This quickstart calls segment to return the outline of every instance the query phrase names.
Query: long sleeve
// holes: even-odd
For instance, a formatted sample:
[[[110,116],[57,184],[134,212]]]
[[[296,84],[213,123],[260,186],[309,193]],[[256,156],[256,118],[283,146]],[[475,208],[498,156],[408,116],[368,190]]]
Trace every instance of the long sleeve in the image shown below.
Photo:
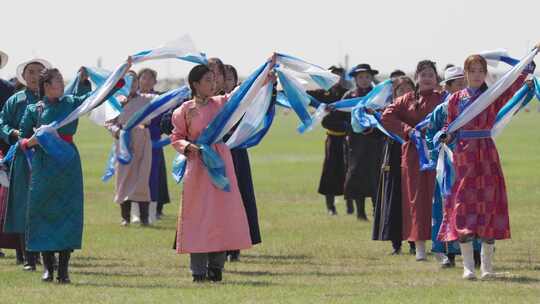
[[[443,128],[441,129],[445,132],[447,132],[449,125],[456,119],[459,114],[458,109],[458,105],[460,98],[459,94],[455,93],[457,94],[452,95],[449,100],[448,103],[447,112],[447,116],[445,124]]]
[[[177,109],[173,109],[163,114],[162,119],[161,117],[160,128],[162,133],[169,135],[171,134],[173,129],[172,120],[173,111]]]
[[[499,112],[499,111],[513,96],[523,85],[527,76],[527,74],[522,73],[516,80],[503,94],[501,94],[493,104],[495,112],[495,114]]]
[[[118,135],[120,131],[122,128],[120,124],[118,123],[118,119],[116,118],[113,119],[105,122],[105,127],[115,138],[119,136]]]
[[[171,137],[171,141],[172,145],[179,153],[186,154],[185,150],[190,143],[188,139],[188,123],[186,117],[186,108],[183,104],[180,108],[174,111],[172,117],[171,121],[173,126]]]
[[[402,114],[405,110],[406,106],[407,98],[410,95],[406,95],[397,99],[390,105],[386,108],[382,115],[381,120],[383,127],[389,131],[400,136],[402,138],[406,140],[410,140],[408,135],[412,127],[403,122]]]
[[[31,138],[34,133],[34,127],[37,126],[37,117],[35,117],[35,105],[30,105],[28,106],[27,106],[23,115],[20,125],[20,137],[23,138]]]
[[[10,144],[14,144],[14,139],[11,135],[11,132],[18,128],[14,124],[13,118],[15,117],[15,103],[18,99],[13,95],[4,105],[0,114],[0,136],[6,143]]]
[[[80,95],[73,95],[74,105],[74,109],[75,109],[81,105],[92,93],[91,92],[87,92],[87,93]]]
[[[433,141],[436,134],[442,129],[443,129],[446,123],[447,113],[447,104],[441,104],[435,108],[435,109],[432,113],[425,135],[427,145],[430,152],[430,157],[433,161],[437,160],[438,156],[435,149],[435,145]]]
[[[77,96],[81,96],[86,95],[86,94],[91,92],[92,90],[92,85],[90,81],[88,80],[87,80],[83,82],[79,82],[78,86],[74,95]]]
[[[347,113],[335,111],[330,113],[326,116],[323,119],[321,123],[324,128],[330,130],[340,132],[344,132],[348,129],[347,128],[350,123],[350,115],[347,115]],[[349,122],[348,123],[347,118],[349,118]]]

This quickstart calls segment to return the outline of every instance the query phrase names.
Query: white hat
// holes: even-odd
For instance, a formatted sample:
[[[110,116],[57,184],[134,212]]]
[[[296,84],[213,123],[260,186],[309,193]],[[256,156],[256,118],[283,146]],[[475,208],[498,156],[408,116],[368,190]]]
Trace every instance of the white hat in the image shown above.
[[[460,78],[464,78],[464,72],[462,68],[454,66],[455,67],[450,67],[445,70],[444,73],[444,79],[441,83],[441,84],[445,84],[447,82],[451,80],[459,79]]]
[[[17,80],[22,84],[26,86],[27,84],[23,77],[23,73],[27,65],[31,64],[32,63],[38,63],[42,65],[46,68],[52,68],[52,65],[47,61],[43,59],[41,59],[35,58],[22,63],[17,66],[16,73]]]
[[[8,55],[5,53],[1,51],[0,52],[0,69],[4,67],[7,64],[8,60]]]

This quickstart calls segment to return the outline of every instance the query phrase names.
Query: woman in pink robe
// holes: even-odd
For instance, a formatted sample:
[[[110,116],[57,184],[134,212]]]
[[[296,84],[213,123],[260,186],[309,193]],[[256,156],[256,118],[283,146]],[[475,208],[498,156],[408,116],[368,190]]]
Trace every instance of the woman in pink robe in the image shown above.
[[[239,191],[229,148],[223,143],[213,144],[212,148],[217,152],[225,164],[226,174],[230,184],[230,192],[223,191],[214,185],[200,157],[199,148],[195,143],[203,131],[211,122],[227,101],[228,95],[212,97],[215,87],[214,74],[205,65],[198,65],[191,70],[188,79],[194,98],[184,103],[173,113],[172,122],[174,127],[171,137],[173,147],[187,157],[187,164],[184,180],[181,209],[177,227],[176,249],[178,253],[190,253],[190,264],[194,282],[200,282],[208,279],[212,281],[220,281],[225,257],[225,250],[247,249],[252,246],[246,214]]]
[[[419,166],[418,154],[414,143],[410,140],[409,135],[416,125],[424,119],[441,101],[441,93],[435,90],[438,84],[437,73],[435,63],[426,60],[418,63],[415,78],[417,85],[416,91],[408,93],[396,99],[391,105],[387,107],[382,116],[382,123],[385,128],[403,138],[405,142],[402,146],[401,168],[402,176],[402,236],[404,240],[414,241],[416,245],[416,260],[421,261],[426,260],[425,241],[431,239],[431,210],[435,181],[435,173],[431,171],[420,171]]]
[[[452,241],[459,240],[463,259],[464,268],[463,279],[475,279],[472,240],[477,238],[482,240],[481,257],[481,278],[493,277],[492,260],[495,240],[510,239],[510,232],[507,195],[502,169],[496,147],[491,135],[491,130],[495,122],[498,112],[523,84],[528,73],[533,70],[532,64],[504,93],[482,112],[451,136],[447,140],[456,140],[456,147],[453,153],[453,163],[455,171],[455,180],[450,197],[445,203],[443,221],[440,228],[439,239],[445,241]],[[470,55],[465,62],[465,75],[469,86],[465,89],[454,93],[449,99],[447,123],[451,123],[487,89],[485,82],[487,71],[487,62],[481,55]]]

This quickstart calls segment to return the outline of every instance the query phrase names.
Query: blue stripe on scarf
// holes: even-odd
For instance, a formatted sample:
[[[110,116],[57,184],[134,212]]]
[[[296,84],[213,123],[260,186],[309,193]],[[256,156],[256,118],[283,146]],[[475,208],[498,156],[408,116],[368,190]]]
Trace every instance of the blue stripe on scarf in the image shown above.
[[[252,147],[258,145],[265,135],[266,135],[270,128],[273,122],[275,115],[275,106],[270,104],[270,108],[266,115],[264,119],[262,128],[256,133],[254,134],[249,138],[241,145],[237,148],[247,149]]]
[[[278,68],[276,71],[279,80],[290,104],[292,108],[298,116],[302,124],[298,127],[298,131],[302,133],[309,127],[312,121],[309,113],[307,107],[310,103],[311,98],[308,95],[308,94],[299,88],[297,88],[287,75]]]
[[[122,164],[128,164],[132,158],[132,153],[130,150],[130,137],[132,129],[144,122],[151,119],[151,117],[155,117],[177,105],[191,95],[191,91],[188,86],[182,86],[182,87],[169,91],[154,98],[144,107],[135,113],[128,121],[120,133],[119,140],[119,152],[117,156],[118,161]]]
[[[102,182],[106,182],[112,178],[115,174],[115,170],[116,152],[116,145],[117,144],[113,143],[111,150],[109,154],[107,163],[106,168],[104,174],[101,178]]]
[[[211,145],[222,139],[219,138],[231,118],[248,92],[258,78],[268,66],[269,62],[266,62],[253,73],[236,89],[234,93],[216,116],[203,131],[195,142],[200,148],[201,158],[209,174],[213,184],[220,189],[229,192],[230,190],[230,183],[226,175],[225,165],[217,153],[212,149]],[[179,153],[173,162],[173,176],[177,183],[181,181],[185,172],[186,162],[186,158]]]

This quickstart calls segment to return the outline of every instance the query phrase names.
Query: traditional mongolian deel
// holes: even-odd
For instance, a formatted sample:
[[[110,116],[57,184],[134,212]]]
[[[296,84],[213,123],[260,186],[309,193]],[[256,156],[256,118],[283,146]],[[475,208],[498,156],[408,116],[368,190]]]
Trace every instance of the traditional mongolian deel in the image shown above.
[[[402,146],[402,158],[401,162],[402,172],[402,202],[403,224],[403,239],[411,241],[431,240],[431,216],[432,202],[435,180],[435,173],[431,171],[420,171],[417,151],[415,145],[410,140],[408,135],[411,130],[430,113],[441,101],[441,93],[432,91],[418,93],[412,92],[408,93],[403,96],[396,99],[384,112],[382,116],[382,123],[387,130],[398,135],[406,141]]]
[[[229,148],[222,142],[210,145],[224,162],[226,178],[230,181],[230,191],[225,191],[214,185],[207,169],[204,165],[200,156],[187,154],[187,164],[184,176],[181,213],[178,221],[177,232],[177,244],[176,249],[178,253],[202,253],[251,248],[252,244],[247,220],[236,178]],[[211,99],[207,105],[201,106],[193,101],[184,102],[181,107],[174,111],[172,120],[175,127],[171,136],[173,146],[179,153],[185,153],[185,149],[190,142],[195,142],[204,130],[220,111],[227,101],[227,96],[219,96]]]

